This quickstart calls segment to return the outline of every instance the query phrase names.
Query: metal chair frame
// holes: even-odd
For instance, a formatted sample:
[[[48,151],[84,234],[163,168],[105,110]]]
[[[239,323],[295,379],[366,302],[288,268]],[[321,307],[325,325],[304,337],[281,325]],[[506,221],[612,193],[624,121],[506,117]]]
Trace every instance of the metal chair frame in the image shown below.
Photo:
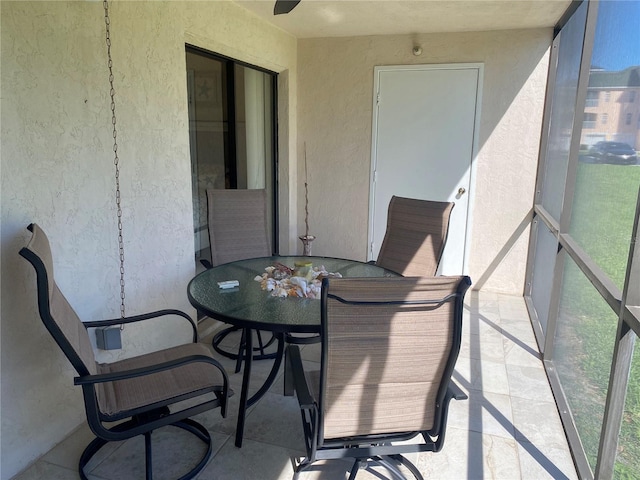
[[[189,417],[220,406],[223,418],[227,412],[228,398],[232,393],[230,389],[227,375],[222,365],[214,358],[203,355],[188,355],[151,366],[103,374],[91,374],[80,357],[55,320],[50,309],[48,273],[39,255],[25,247],[20,250],[20,255],[30,262],[36,271],[37,281],[37,298],[40,317],[45,326],[79,375],[74,378],[74,384],[82,387],[88,425],[96,437],[84,450],[79,461],[79,474],[81,479],[87,479],[84,469],[93,456],[108,442],[125,440],[142,434],[145,439],[145,452],[146,480],[153,480],[151,432],[159,428],[170,425],[180,428],[194,435],[206,445],[206,451],[196,465],[179,480],[194,478],[204,467],[212,455],[211,437],[206,428]],[[219,370],[223,379],[222,386],[197,390],[130,410],[125,410],[109,415],[102,412],[99,407],[96,385],[107,382],[138,378],[169,370],[196,362],[203,362],[212,365]],[[166,309],[129,317],[87,322],[81,322],[86,329],[133,323],[168,315],[180,316],[190,324],[193,334],[193,343],[197,342],[197,328],[190,316],[179,310]],[[206,395],[200,403],[172,412],[169,407],[189,399]],[[33,232],[35,226],[31,224],[28,229]],[[121,422],[114,425],[106,425],[113,422]]]
[[[454,302],[453,344],[446,364],[437,396],[434,423],[429,431],[397,432],[387,434],[365,435],[346,438],[328,439],[324,438],[323,397],[327,373],[326,361],[321,361],[319,399],[314,398],[310,391],[302,364],[299,347],[295,345],[288,345],[286,357],[301,411],[306,452],[306,457],[296,466],[294,480],[298,478],[300,473],[308,469],[318,460],[353,458],[354,463],[350,472],[349,480],[353,480],[361,467],[369,468],[372,463],[381,465],[386,468],[395,479],[406,479],[398,467],[403,464],[417,480],[423,480],[419,470],[401,454],[423,452],[439,452],[444,445],[449,404],[451,399],[462,400],[469,398],[451,378],[460,348],[464,294],[471,284],[469,277],[461,277],[456,293],[439,300],[386,302],[363,302],[347,300],[328,293],[329,279],[323,280],[321,312],[322,320],[322,339],[327,337],[327,298],[332,298],[340,302],[352,305],[383,305],[398,304],[429,305],[436,308],[446,302]],[[413,438],[421,434],[422,443],[395,445],[391,443]],[[327,358],[328,352],[327,342],[322,342],[322,359]]]

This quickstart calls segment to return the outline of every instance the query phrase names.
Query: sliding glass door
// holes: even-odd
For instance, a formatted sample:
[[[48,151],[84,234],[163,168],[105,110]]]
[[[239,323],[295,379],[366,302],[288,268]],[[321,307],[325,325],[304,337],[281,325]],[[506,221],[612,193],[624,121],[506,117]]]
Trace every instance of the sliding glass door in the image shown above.
[[[266,189],[269,200],[268,212],[271,244],[277,253],[276,162],[276,126],[275,122],[276,74],[188,46],[186,52],[187,78],[189,101],[189,125],[191,156],[194,217],[194,236],[197,268],[201,259],[208,259],[210,255],[207,218],[206,189]]]

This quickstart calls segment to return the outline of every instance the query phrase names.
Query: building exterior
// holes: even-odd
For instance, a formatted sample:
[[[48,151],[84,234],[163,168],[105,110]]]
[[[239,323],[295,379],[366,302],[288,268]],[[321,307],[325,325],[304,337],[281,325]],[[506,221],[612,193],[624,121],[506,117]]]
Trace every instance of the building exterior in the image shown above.
[[[594,68],[590,72],[581,140],[581,144],[590,146],[599,141],[613,141],[626,143],[636,150],[640,150],[640,66],[632,66],[620,71],[606,71]]]

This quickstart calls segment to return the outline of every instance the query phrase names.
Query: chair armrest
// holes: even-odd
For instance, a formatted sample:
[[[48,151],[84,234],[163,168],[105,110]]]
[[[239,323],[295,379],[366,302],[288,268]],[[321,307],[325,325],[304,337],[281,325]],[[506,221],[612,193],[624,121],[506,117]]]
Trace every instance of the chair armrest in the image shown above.
[[[96,321],[82,322],[86,329],[93,328],[104,327],[132,323],[149,319],[170,315],[180,316],[187,320],[191,325],[193,333],[193,343],[197,342],[198,338],[197,326],[191,317],[187,314],[179,310],[171,309],[163,309],[165,310],[156,311],[129,317],[110,319]]]
[[[469,398],[460,387],[451,379],[448,387],[447,396],[456,400],[465,400]]]
[[[225,390],[228,385],[228,377],[222,365],[216,360],[210,357],[202,355],[190,355],[184,357],[146,367],[139,368],[104,374],[87,375],[74,378],[74,385],[89,385],[101,383],[129,379],[149,375],[176,368],[190,363],[201,362],[208,363],[219,369],[223,376]]]
[[[297,396],[298,402],[301,408],[313,408],[315,405],[315,401],[309,390],[300,355],[300,351],[298,345],[288,345],[286,353],[286,361],[289,363],[290,371],[293,377],[294,388]]]
[[[451,399],[460,400],[468,399],[468,397],[460,387],[451,379],[450,380],[444,397],[443,404],[441,405],[442,411],[441,415],[436,425],[432,430],[421,432],[426,443],[433,443],[434,447],[433,452],[439,452],[443,447],[445,438],[447,423],[448,412]]]

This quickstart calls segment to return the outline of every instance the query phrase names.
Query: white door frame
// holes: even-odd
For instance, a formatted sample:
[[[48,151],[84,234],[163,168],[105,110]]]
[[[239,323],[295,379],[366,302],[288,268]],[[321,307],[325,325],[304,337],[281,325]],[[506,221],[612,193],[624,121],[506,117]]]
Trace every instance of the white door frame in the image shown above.
[[[478,153],[481,110],[481,102],[483,87],[483,79],[484,63],[453,63],[451,64],[396,65],[374,67],[374,84],[372,108],[372,134],[370,180],[369,215],[369,222],[366,259],[375,261],[371,247],[374,235],[375,203],[374,204],[377,161],[378,117],[378,106],[380,74],[385,71],[420,70],[447,70],[474,69],[478,71],[478,77],[472,144],[472,152],[471,159],[468,198],[466,217],[463,266],[463,274],[468,274],[468,265],[472,232],[473,208],[475,197],[476,169],[476,160]]]

